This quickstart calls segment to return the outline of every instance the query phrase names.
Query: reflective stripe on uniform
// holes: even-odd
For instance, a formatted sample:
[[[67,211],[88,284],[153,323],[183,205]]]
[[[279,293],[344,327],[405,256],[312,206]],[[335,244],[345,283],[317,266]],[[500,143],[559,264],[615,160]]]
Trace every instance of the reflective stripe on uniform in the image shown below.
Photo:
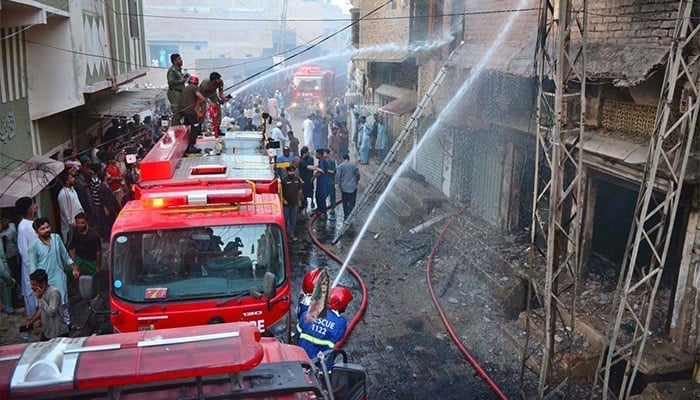
[[[303,339],[314,344],[321,346],[326,346],[330,348],[335,348],[336,343],[332,341],[328,340],[321,339],[314,337],[309,334],[305,333],[301,333],[299,339]]]

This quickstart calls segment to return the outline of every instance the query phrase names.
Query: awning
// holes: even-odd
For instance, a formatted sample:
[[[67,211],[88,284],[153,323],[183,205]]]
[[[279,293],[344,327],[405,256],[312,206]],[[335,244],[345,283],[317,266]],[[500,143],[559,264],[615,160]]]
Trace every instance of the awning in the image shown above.
[[[416,108],[417,104],[414,94],[410,96],[404,96],[392,101],[381,107],[380,107],[378,111],[390,114],[399,115],[399,116],[411,112]]]
[[[154,112],[160,105],[165,106],[166,102],[165,98],[166,90],[162,89],[141,89],[124,91],[101,98],[84,106],[81,112],[87,116],[95,118],[96,117],[112,118],[119,117],[128,117],[148,111]]]
[[[33,197],[49,184],[49,182],[53,179],[65,169],[64,163],[44,156],[37,155],[32,157],[0,180],[0,208],[9,207],[14,207],[16,200],[23,197]]]
[[[387,84],[383,84],[375,89],[374,93],[384,96],[391,97],[395,99],[412,96],[415,97],[415,91],[413,90],[395,86]]]
[[[409,56],[409,52],[406,47],[401,47],[394,45],[389,45],[389,47],[383,45],[382,49],[377,49],[376,47],[362,48],[355,51],[351,58],[354,61],[386,62],[396,63],[400,63],[406,60]]]

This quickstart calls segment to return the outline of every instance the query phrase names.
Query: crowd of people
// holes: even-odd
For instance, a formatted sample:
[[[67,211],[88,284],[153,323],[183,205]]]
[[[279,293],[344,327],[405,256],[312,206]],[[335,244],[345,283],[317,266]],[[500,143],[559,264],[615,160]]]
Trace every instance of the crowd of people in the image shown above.
[[[44,340],[67,334],[70,322],[67,307],[76,291],[79,275],[92,275],[98,282],[101,273],[102,243],[109,240],[113,223],[123,205],[134,198],[133,186],[138,179],[136,166],[127,162],[127,153],[143,157],[160,137],[162,130],[149,116],[142,121],[138,114],[129,119],[115,118],[103,134],[92,137],[88,150],[76,151],[69,149],[64,152],[65,169],[56,179],[52,196],[57,208],[57,226],[52,227],[49,220],[38,216],[36,204],[28,197],[19,199],[15,206],[17,220],[2,218],[0,235],[0,308],[7,314],[24,307],[28,325],[42,321]],[[306,117],[299,125],[299,135],[295,135],[293,122],[286,109],[290,92],[288,87],[262,87],[235,95],[225,95],[223,79],[216,71],[203,80],[182,71],[182,56],[173,53],[167,75],[169,99],[172,113],[171,124],[190,125],[190,144],[187,153],[198,153],[195,143],[197,136],[207,131],[258,131],[265,127],[269,141],[278,143],[270,151],[278,165],[276,172],[282,183],[285,220],[289,239],[296,242],[296,224],[315,214],[321,219],[336,220],[336,192],[340,191],[343,215],[347,219],[355,204],[360,173],[358,165],[350,160],[351,145],[357,153],[360,165],[367,165],[373,155],[381,163],[388,149],[389,137],[382,115],[357,111],[352,104],[346,105],[342,97],[325,99],[326,108],[316,104],[293,111]],[[61,234],[52,234],[52,228]]]
[[[2,312],[13,315],[24,308],[27,330],[40,321],[43,340],[67,335],[71,322],[68,310],[71,302],[80,300],[78,280],[81,275],[93,276],[97,287],[106,282],[102,275],[102,243],[109,240],[113,223],[123,205],[133,198],[133,185],[138,179],[136,167],[126,162],[128,153],[142,158],[159,138],[161,130],[147,117],[143,121],[137,113],[128,121],[124,118],[114,118],[103,134],[92,137],[89,148],[77,152],[70,148],[63,152],[65,168],[50,186],[53,203],[56,207],[57,226],[52,226],[48,218],[39,216],[36,203],[29,197],[19,198],[15,204],[15,219],[2,217],[0,256],[0,301]]]

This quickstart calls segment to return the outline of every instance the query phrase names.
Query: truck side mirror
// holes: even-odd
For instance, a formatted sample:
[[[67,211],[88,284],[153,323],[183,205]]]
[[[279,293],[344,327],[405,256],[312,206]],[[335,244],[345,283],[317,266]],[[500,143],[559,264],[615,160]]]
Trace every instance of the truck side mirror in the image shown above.
[[[266,272],[264,276],[263,287],[263,292],[265,296],[269,299],[274,297],[276,293],[276,275],[271,272]]]
[[[331,384],[334,394],[335,400],[346,400],[366,398],[366,373],[364,368],[358,364],[341,362],[333,365],[331,376]]]
[[[95,298],[97,294],[96,291],[96,285],[93,276],[89,275],[81,275],[79,278],[79,290],[81,298],[85,300],[89,300]]]

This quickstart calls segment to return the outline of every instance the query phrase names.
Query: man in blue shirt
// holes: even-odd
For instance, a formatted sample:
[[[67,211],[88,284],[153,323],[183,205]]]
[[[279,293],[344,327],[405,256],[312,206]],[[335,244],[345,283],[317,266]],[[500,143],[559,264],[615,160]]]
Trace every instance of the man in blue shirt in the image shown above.
[[[276,161],[277,166],[276,170],[276,174],[281,180],[284,176],[285,169],[290,166],[295,157],[290,153],[290,149],[288,146],[284,146],[282,150],[282,154],[277,156]]]
[[[352,163],[348,154],[343,154],[343,161],[337,169],[336,176],[336,184],[341,192],[341,198],[343,206],[344,220],[348,217],[355,205],[358,185],[360,178],[360,174],[359,169],[356,164]]]
[[[314,319],[306,317],[309,313],[309,309],[305,310],[299,318],[299,323],[301,330],[298,344],[305,350],[308,356],[312,359],[316,358],[320,352],[324,352],[334,349],[338,343],[344,338],[347,328],[347,319],[341,315],[345,310],[347,306],[352,299],[352,293],[345,287],[338,286],[331,290],[330,298],[327,311],[325,317],[321,317]],[[332,360],[325,365],[330,370],[333,364]]]
[[[67,304],[67,278],[64,270],[64,266],[70,266],[72,270],[71,276],[77,281],[80,275],[78,267],[70,257],[59,235],[51,233],[51,227],[47,218],[39,218],[34,221],[33,226],[37,234],[38,238],[31,243],[28,249],[30,272],[33,272],[39,269],[45,270],[48,276],[48,284],[56,288],[61,292],[63,304]]]

